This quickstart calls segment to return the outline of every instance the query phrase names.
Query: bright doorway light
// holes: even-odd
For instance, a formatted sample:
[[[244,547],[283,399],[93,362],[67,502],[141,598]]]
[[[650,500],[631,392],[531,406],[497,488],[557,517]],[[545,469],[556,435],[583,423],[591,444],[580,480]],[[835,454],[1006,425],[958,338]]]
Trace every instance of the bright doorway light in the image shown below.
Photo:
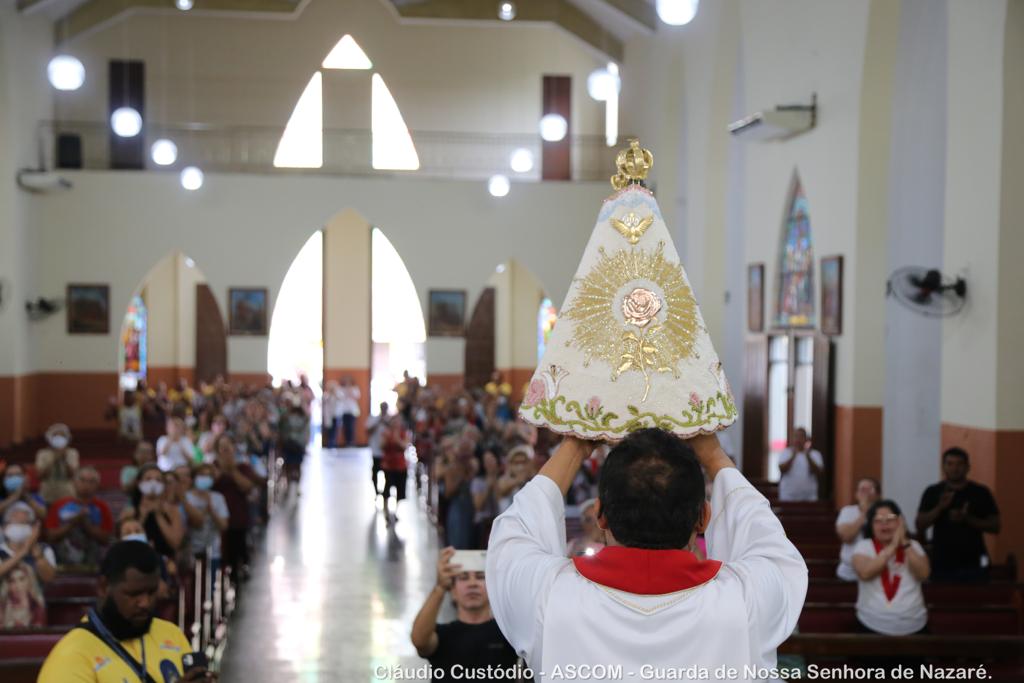
[[[319,71],[314,73],[296,104],[279,142],[274,159],[274,166],[281,168],[320,168],[323,164],[323,120],[322,77]]]
[[[183,11],[187,11],[191,9],[194,5],[194,0],[176,0],[175,4],[178,9]]]
[[[425,384],[426,378],[425,350],[426,330],[419,296],[402,258],[381,230],[373,228],[371,242],[371,266],[373,363],[371,381],[371,410],[376,414],[382,401],[393,407],[398,399],[394,388],[401,381],[405,371]]]
[[[694,18],[698,10],[699,0],[657,0],[656,5],[656,10],[659,17],[663,22],[669,25],[679,26],[687,24]]]
[[[517,173],[526,173],[532,170],[534,165],[534,158],[533,154],[529,149],[523,148],[518,148],[512,154],[510,158],[510,166],[513,171]]]
[[[67,91],[73,91],[81,87],[85,79],[85,68],[81,61],[75,57],[68,55],[57,55],[50,60],[47,69],[48,78],[52,86],[58,90]]]
[[[267,367],[276,387],[286,379],[297,381],[300,374],[307,375],[311,385],[318,388],[323,374],[323,309],[323,232],[318,230],[307,241],[294,259],[285,276],[272,313],[268,343]]]
[[[565,138],[568,128],[568,124],[565,118],[559,114],[555,113],[550,113],[541,118],[540,124],[540,133],[543,140],[550,142],[558,142]]]
[[[357,70],[366,70],[372,68],[372,62],[351,35],[345,34],[322,62],[322,67],[328,69]]]
[[[111,116],[111,126],[116,135],[123,137],[133,137],[139,134],[142,128],[142,118],[139,112],[133,108],[129,107],[120,107],[113,112]]]
[[[374,74],[372,78],[371,105],[372,151],[372,165],[374,169],[385,170],[418,170],[419,160],[413,141],[396,102],[380,74]]]

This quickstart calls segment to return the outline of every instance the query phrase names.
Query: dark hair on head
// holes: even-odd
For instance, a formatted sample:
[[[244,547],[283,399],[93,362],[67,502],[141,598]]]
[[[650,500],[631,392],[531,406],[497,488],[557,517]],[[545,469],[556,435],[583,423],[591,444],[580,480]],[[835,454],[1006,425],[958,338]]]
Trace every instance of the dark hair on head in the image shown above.
[[[601,511],[616,541],[625,546],[650,549],[685,549],[700,518],[705,498],[705,482],[703,472],[694,452],[685,441],[664,430],[650,428],[633,432],[611,450],[602,468],[598,489]]]
[[[902,515],[901,509],[896,502],[890,499],[883,499],[875,502],[868,510],[863,534],[866,539],[871,540],[874,538],[873,533],[873,522],[877,513],[880,508],[889,508],[898,516]]]
[[[136,541],[120,541],[110,547],[103,559],[100,568],[100,573],[111,585],[116,584],[123,580],[128,569],[133,568],[143,574],[152,574],[158,572],[160,568],[160,560],[156,551],[147,544]]]
[[[229,432],[226,431],[217,436],[213,444],[213,451],[214,455],[219,454],[220,446],[221,442],[226,439],[231,442],[234,447],[236,444],[235,440]]]
[[[963,448],[957,447],[951,447],[943,453],[942,459],[943,463],[947,457],[958,457],[963,459],[965,463],[969,465],[969,457],[967,452]]]

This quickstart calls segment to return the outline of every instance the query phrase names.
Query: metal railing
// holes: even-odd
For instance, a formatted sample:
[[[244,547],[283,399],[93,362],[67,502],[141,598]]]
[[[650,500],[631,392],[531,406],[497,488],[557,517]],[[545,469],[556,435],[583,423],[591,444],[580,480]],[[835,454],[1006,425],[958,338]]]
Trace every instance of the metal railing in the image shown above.
[[[178,148],[178,158],[173,168],[195,165],[208,172],[269,173],[307,173],[353,176],[404,175],[433,178],[484,179],[498,172],[526,180],[540,180],[542,142],[536,134],[500,134],[417,131],[410,132],[419,157],[420,167],[417,171],[375,170],[371,163],[372,136],[368,129],[323,129],[323,166],[315,169],[275,168],[273,161],[282,132],[282,128],[263,126],[234,126],[199,124],[150,124],[140,133],[145,139],[145,164],[147,169],[160,169],[148,156],[152,141],[162,138],[172,139]],[[110,169],[111,130],[107,123],[91,121],[42,121],[38,129],[40,153],[48,168],[57,168],[57,137],[62,134],[77,135],[81,142],[82,167],[86,169]],[[572,180],[605,180],[614,172],[617,147],[608,147],[602,135],[577,135],[570,137]],[[508,165],[511,155],[518,148],[528,149],[534,154],[534,169],[527,173],[513,173]]]

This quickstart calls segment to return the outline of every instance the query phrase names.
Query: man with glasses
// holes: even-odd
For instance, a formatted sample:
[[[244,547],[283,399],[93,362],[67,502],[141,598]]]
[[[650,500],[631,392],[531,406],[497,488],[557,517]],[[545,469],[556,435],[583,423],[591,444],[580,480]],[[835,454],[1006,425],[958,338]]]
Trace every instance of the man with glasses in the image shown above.
[[[87,570],[96,570],[104,549],[109,542],[113,532],[113,517],[109,506],[96,496],[100,483],[100,475],[94,467],[82,467],[76,474],[74,480],[74,495],[58,500],[51,506],[46,522],[48,537],[55,549],[59,564]]]

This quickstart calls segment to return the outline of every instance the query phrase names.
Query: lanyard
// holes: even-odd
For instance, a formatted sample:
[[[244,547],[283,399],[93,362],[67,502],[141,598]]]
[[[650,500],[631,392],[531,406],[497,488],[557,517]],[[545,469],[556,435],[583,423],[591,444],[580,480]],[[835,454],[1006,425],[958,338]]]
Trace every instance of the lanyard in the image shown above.
[[[89,620],[109,646],[120,656],[139,678],[140,683],[146,683],[150,680],[147,671],[146,656],[144,639],[146,634],[140,636],[141,668],[139,662],[135,660],[112,634],[100,618],[95,609],[89,609]]]

